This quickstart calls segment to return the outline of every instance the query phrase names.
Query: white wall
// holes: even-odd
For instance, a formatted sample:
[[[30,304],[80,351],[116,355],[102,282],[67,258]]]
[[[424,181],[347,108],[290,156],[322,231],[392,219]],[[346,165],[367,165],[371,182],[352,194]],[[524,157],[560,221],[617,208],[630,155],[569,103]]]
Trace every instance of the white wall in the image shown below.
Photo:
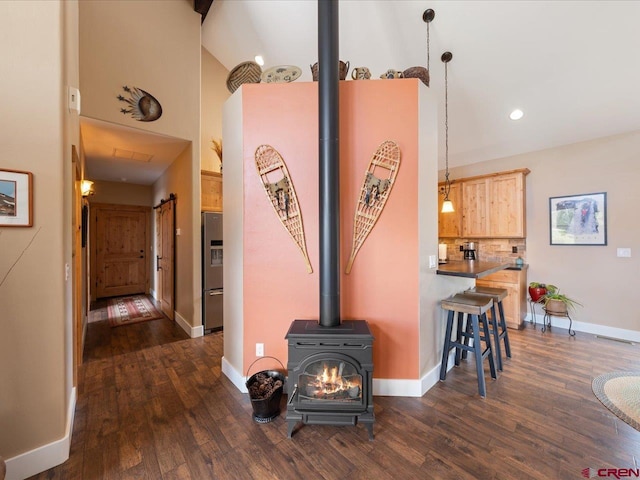
[[[225,263],[229,265],[243,265],[243,255],[244,245],[243,241],[244,183],[243,161],[242,160],[243,150],[242,87],[225,103],[223,111],[223,134],[225,141],[225,157],[238,160],[229,162],[224,170],[225,184],[223,191],[224,214],[223,219],[223,240],[225,247]],[[243,284],[243,268],[236,269],[224,268],[224,287],[225,285],[224,306],[224,347],[223,370],[226,375],[233,380],[237,387],[243,389],[243,380],[234,369],[243,364],[244,313]]]

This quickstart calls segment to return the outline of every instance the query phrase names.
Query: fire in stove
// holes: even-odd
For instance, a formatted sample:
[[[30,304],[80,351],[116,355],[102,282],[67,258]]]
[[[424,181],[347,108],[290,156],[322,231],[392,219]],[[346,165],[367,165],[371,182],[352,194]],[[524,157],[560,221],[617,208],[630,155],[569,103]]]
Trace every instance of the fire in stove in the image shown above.
[[[301,402],[319,400],[361,402],[362,384],[362,377],[354,371],[353,366],[341,361],[338,366],[322,363],[319,373],[304,373],[300,375],[300,398]]]

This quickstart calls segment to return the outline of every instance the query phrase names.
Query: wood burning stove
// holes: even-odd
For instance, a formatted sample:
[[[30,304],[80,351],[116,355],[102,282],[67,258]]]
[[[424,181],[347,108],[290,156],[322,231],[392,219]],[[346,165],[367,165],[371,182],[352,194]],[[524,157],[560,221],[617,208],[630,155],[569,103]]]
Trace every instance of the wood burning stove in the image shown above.
[[[373,439],[374,414],[372,389],[373,369],[372,346],[374,339],[365,320],[345,320],[337,327],[324,327],[312,320],[295,320],[291,325],[286,337],[288,341],[288,401],[286,418],[288,425],[288,435],[290,439],[296,423],[334,425],[356,425],[359,421],[367,428],[370,440]]]
[[[334,425],[356,425],[359,421],[367,428],[370,441],[373,437],[374,412],[372,388],[373,363],[372,350],[373,337],[366,320],[340,320],[340,261],[339,142],[338,1],[319,0],[318,5],[318,33],[319,75],[318,90],[319,127],[319,266],[320,320],[293,320],[286,337],[288,341],[288,400],[287,411],[288,435],[290,439],[296,423]]]

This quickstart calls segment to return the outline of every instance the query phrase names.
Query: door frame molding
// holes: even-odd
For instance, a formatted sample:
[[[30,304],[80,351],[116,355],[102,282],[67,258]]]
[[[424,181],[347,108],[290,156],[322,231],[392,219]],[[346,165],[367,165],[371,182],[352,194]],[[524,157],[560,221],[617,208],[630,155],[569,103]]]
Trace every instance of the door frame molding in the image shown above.
[[[73,384],[75,388],[78,384],[78,370],[83,361],[84,338],[87,324],[87,312],[83,310],[83,305],[86,301],[82,293],[86,291],[83,276],[83,268],[85,259],[82,255],[85,251],[82,245],[82,230],[84,219],[81,214],[85,201],[81,194],[82,168],[76,145],[72,145],[71,150],[73,177],[72,246],[72,282],[73,324]]]

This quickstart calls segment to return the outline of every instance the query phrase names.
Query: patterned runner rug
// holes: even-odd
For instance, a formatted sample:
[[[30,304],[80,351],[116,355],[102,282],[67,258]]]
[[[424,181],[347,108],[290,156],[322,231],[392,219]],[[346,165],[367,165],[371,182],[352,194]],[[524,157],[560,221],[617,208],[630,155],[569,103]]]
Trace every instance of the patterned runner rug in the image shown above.
[[[111,298],[108,302],[108,319],[111,326],[112,327],[136,323],[163,318],[163,314],[158,311],[147,297],[143,295],[130,296]]]
[[[597,398],[610,410],[621,419],[636,429],[640,431],[640,372],[614,372],[601,375],[595,378],[592,383],[592,389]]]

